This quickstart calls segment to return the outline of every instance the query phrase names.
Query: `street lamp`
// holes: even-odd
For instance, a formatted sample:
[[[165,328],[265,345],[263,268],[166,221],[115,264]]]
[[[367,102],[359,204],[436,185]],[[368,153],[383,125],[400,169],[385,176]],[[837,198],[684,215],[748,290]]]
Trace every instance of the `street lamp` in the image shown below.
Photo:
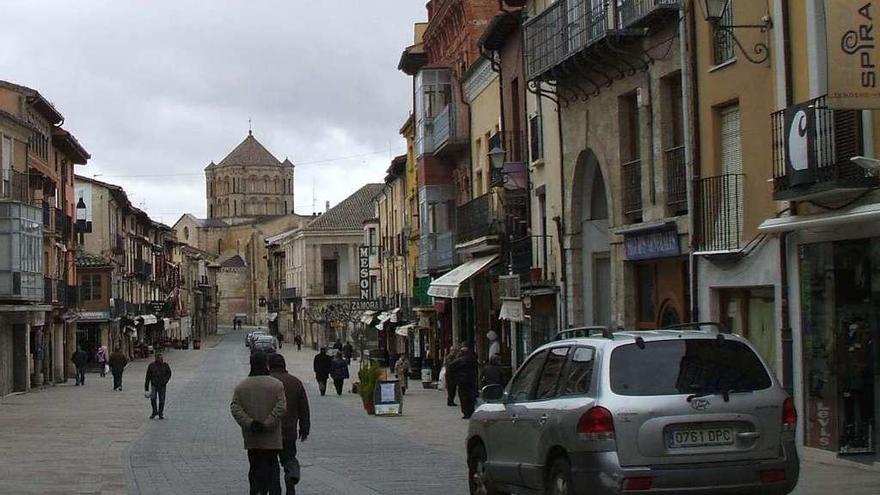
[[[503,182],[503,169],[506,153],[500,144],[496,144],[489,152],[488,154],[490,161],[492,177],[492,184],[497,185]]]
[[[706,21],[710,23],[715,31],[714,35],[716,39],[721,34],[729,35],[732,40],[746,59],[753,64],[761,64],[767,61],[770,55],[768,42],[756,42],[752,48],[753,56],[749,54],[735,34],[735,29],[757,29],[764,34],[773,27],[772,18],[768,15],[762,16],[760,24],[724,24],[724,14],[734,7],[730,0],[699,0]]]

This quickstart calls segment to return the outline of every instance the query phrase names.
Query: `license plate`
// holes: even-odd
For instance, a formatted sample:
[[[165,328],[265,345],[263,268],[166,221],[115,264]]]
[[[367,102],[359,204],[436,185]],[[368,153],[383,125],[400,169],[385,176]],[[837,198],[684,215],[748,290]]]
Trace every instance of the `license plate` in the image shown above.
[[[683,448],[730,445],[734,443],[734,434],[732,428],[703,428],[699,429],[677,430],[667,432],[667,448]]]

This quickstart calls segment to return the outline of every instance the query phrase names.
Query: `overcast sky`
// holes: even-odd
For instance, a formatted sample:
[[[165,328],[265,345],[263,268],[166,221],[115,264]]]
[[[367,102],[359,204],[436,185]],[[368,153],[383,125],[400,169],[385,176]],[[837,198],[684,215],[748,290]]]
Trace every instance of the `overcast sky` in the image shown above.
[[[424,0],[39,0],[3,1],[3,26],[0,30],[0,78],[32,87],[53,102],[66,118],[65,125],[92,154],[92,160],[76,172],[123,186],[136,204],[145,208],[154,218],[171,224],[184,212],[206,215],[203,168],[212,160],[219,161],[246,137],[250,117],[255,135],[279,160],[289,157],[295,164],[295,204],[297,213],[311,214],[313,185],[319,211],[328,199],[334,205],[366,182],[381,182],[391,154],[402,154],[405,145],[398,133],[411,105],[410,79],[396,69],[402,48],[412,43],[413,23],[425,19]]]

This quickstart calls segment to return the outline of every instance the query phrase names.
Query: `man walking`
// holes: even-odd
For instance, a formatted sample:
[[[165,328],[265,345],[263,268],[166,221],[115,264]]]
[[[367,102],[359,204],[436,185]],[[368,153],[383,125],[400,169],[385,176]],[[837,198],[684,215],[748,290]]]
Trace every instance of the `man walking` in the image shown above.
[[[344,344],[343,349],[343,354],[345,359],[348,364],[350,364],[353,356],[353,347],[350,341],[348,341]]]
[[[78,346],[71,359],[75,367],[75,376],[76,386],[84,385],[85,367],[88,361],[88,354],[82,350],[82,348]]]
[[[104,346],[100,346],[96,353],[96,360],[99,367],[99,373],[102,378],[106,376],[105,368],[107,364],[108,355],[107,352],[107,348]]]
[[[116,347],[109,357],[108,362],[113,378],[113,391],[122,391],[122,378],[124,370],[127,364],[127,359],[118,346]]]
[[[461,350],[458,357],[451,363],[447,369],[447,375],[451,374],[454,378],[457,385],[459,395],[460,407],[463,415],[462,419],[469,419],[473,413],[475,408],[477,371],[477,361],[475,355],[466,344],[461,346]]]
[[[171,377],[172,372],[170,366],[164,361],[161,353],[156,353],[154,362],[149,365],[146,372],[145,383],[145,392],[150,392],[150,397],[152,409],[151,419],[157,418],[164,419],[164,409],[166,393],[166,386]]]
[[[266,353],[256,352],[250,356],[250,373],[235,389],[230,407],[232,415],[241,428],[244,446],[248,453],[249,467],[248,477],[251,495],[281,495],[280,471],[277,457],[283,446],[281,422],[286,410],[285,390],[281,381],[269,375]]]
[[[269,356],[269,365],[270,375],[283,383],[287,409],[281,420],[282,428],[282,441],[283,447],[279,454],[279,459],[284,470],[284,477],[287,495],[293,495],[295,491],[295,485],[300,481],[300,466],[296,456],[297,424],[299,424],[299,441],[305,441],[309,435],[310,427],[310,411],[307,397],[302,381],[287,372],[284,357],[280,354],[276,353]]]
[[[349,374],[348,365],[344,359],[341,351],[337,351],[334,358],[332,358],[331,365],[331,377],[332,375],[334,385],[338,395],[342,395],[344,380],[349,378]]]
[[[323,346],[315,357],[313,363],[313,367],[318,384],[321,396],[324,396],[326,392],[327,383],[332,367],[332,360],[328,354],[327,356],[327,349]]]
[[[302,338],[298,333],[294,338],[294,342],[298,351],[301,351],[302,344],[303,342]]]
[[[453,347],[450,347],[444,361],[445,373],[445,383],[447,394],[447,406],[453,407],[457,405],[454,401],[456,396],[457,388],[456,377],[451,373],[450,366],[458,356]]]

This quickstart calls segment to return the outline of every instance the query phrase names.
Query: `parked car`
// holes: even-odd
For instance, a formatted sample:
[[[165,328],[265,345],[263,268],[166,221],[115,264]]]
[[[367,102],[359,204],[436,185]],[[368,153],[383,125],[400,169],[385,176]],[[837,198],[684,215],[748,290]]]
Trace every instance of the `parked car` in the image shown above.
[[[613,333],[608,329],[581,329],[577,336],[554,341],[533,352],[504,389],[496,385],[481,390],[485,401],[470,419],[467,441],[470,492],[488,494],[525,491],[550,494],[691,493],[741,493],[786,494],[793,490],[799,477],[799,461],[795,446],[796,411],[793,403],[748,340],[724,332],[718,324],[690,324],[681,328]]]
[[[249,347],[253,344],[256,339],[261,336],[267,335],[266,331],[258,330],[247,333],[245,345]]]
[[[263,334],[258,336],[257,336],[251,345],[251,351],[256,352],[273,353],[277,351],[278,347],[278,342],[276,338],[270,335]]]

